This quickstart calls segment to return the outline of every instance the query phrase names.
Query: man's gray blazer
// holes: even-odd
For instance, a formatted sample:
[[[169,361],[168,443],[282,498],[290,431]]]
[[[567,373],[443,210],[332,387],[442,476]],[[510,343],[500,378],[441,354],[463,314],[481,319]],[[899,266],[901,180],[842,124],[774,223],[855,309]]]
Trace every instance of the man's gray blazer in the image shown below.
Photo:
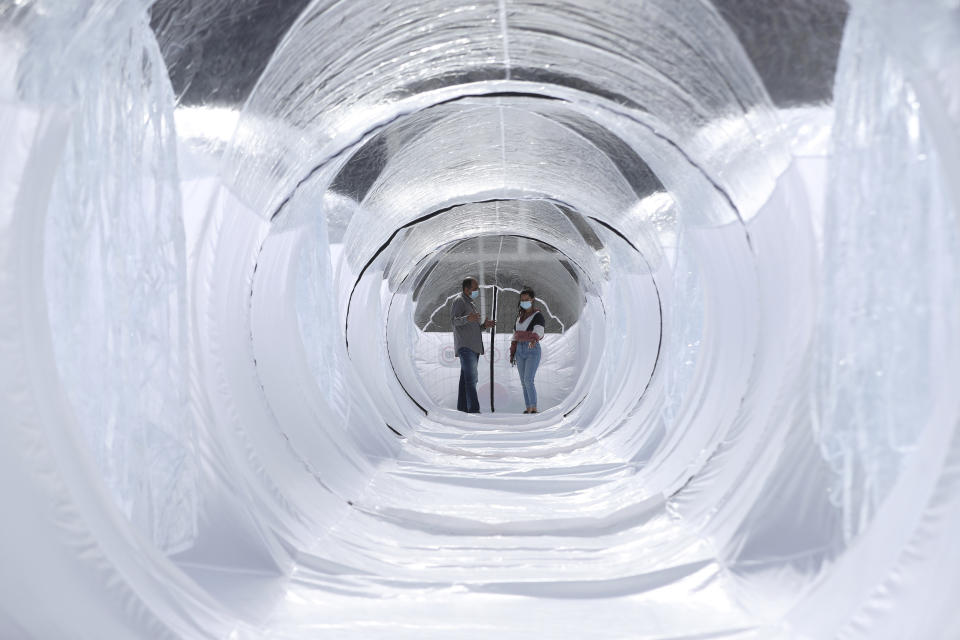
[[[451,308],[451,321],[454,337],[454,351],[458,354],[461,347],[467,347],[479,354],[484,354],[482,338],[482,320],[472,321],[467,320],[468,315],[478,312],[472,301],[466,296],[462,294],[454,299]]]

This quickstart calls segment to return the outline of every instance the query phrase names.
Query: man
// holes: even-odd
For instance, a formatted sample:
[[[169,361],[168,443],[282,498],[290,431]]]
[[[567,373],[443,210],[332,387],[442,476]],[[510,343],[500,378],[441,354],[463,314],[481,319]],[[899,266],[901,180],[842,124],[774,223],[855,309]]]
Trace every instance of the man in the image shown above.
[[[495,321],[488,319],[481,323],[481,317],[474,303],[479,294],[479,284],[474,278],[467,278],[462,283],[462,294],[454,299],[451,310],[451,320],[454,336],[454,348],[456,355],[460,360],[460,378],[457,410],[469,413],[480,413],[479,401],[476,388],[478,380],[478,358],[484,351],[482,340],[482,329],[494,327]]]

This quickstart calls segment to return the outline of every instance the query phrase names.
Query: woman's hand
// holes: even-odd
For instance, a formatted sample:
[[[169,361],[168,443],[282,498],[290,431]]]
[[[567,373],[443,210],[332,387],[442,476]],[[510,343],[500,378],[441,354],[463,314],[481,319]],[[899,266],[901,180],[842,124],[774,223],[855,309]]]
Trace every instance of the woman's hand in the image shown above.
[[[531,348],[535,347],[536,343],[536,341],[531,340],[529,343],[529,347]]]

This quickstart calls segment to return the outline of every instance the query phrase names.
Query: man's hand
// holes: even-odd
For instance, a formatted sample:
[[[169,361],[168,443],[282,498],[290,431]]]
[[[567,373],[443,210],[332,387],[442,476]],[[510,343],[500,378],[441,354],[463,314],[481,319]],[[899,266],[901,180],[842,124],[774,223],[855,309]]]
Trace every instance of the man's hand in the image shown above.
[[[480,320],[480,314],[475,312],[476,313],[472,313],[467,316],[467,320],[470,322],[479,322]]]
[[[495,321],[488,319],[484,322],[483,327],[486,328],[490,328],[496,325]]]

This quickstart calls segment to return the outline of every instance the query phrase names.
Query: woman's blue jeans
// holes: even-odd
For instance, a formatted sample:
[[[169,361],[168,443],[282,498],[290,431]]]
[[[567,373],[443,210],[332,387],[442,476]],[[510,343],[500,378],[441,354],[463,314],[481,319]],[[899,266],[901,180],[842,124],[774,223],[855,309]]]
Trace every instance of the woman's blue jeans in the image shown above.
[[[535,375],[541,359],[541,348],[538,342],[534,347],[530,347],[528,342],[520,342],[517,346],[515,357],[523,391],[525,404],[526,408],[536,407],[537,403],[537,395],[534,382]]]

